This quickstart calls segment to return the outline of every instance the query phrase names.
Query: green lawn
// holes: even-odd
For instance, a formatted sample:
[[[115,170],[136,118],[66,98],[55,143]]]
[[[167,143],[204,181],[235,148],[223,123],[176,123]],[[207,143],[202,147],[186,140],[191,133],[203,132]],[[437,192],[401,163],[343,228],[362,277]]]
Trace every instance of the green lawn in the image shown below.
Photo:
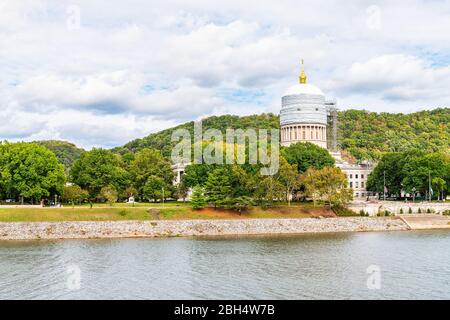
[[[165,202],[164,204],[157,202],[158,203],[152,202],[138,202],[132,203],[118,202],[113,204],[112,207],[123,208],[128,208],[141,207],[150,208],[173,207],[190,207],[189,202],[185,202],[169,201],[170,202]],[[111,207],[109,203],[95,203],[94,202],[93,207]],[[80,205],[75,205],[75,207],[90,207],[89,203],[84,203]],[[67,207],[71,207],[70,203],[63,206]]]
[[[255,207],[244,213],[240,214],[236,212],[228,210],[216,210],[212,208],[207,208],[200,210],[194,210],[187,206],[172,206],[160,207],[152,209],[140,206],[132,207],[115,207],[99,206],[95,205],[92,209],[84,206],[75,207],[53,208],[0,208],[0,222],[11,222],[52,221],[108,221],[131,220],[146,220],[165,219],[169,220],[198,219],[238,219],[261,218],[301,218],[310,217],[313,215],[326,215],[329,211],[324,207],[301,206],[283,207],[266,209]]]

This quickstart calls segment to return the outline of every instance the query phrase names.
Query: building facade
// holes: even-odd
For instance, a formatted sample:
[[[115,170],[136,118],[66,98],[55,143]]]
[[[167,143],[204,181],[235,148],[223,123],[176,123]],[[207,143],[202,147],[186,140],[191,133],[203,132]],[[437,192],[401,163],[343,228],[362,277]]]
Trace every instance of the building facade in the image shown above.
[[[304,142],[310,142],[328,150],[335,160],[337,165],[347,176],[349,182],[349,186],[354,190],[354,198],[360,200],[368,198],[371,194],[366,190],[367,178],[372,170],[372,166],[368,163],[362,164],[353,164],[343,159],[341,154],[337,148],[337,105],[335,100],[331,99],[326,99],[325,94],[317,87],[307,83],[307,79],[302,61],[302,68],[298,84],[289,88],[282,97],[280,115],[281,145],[288,146],[295,143]]]

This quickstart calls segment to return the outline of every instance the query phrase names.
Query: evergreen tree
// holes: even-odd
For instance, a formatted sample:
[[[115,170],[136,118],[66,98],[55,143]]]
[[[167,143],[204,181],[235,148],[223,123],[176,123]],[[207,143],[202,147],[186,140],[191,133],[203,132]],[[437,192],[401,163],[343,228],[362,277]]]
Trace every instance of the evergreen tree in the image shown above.
[[[195,186],[193,189],[191,199],[190,201],[192,208],[196,210],[204,208],[206,203],[204,195],[204,191],[202,187],[200,186]]]
[[[211,204],[215,207],[222,207],[226,206],[226,201],[230,196],[232,189],[228,170],[223,167],[219,167],[209,173],[208,178],[205,184],[205,191],[206,201]]]

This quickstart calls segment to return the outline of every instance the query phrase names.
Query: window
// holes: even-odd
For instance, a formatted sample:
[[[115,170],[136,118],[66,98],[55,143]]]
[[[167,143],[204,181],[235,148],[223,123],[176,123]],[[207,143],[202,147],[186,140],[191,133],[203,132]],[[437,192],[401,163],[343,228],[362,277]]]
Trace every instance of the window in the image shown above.
[[[359,193],[356,193],[355,196],[356,197],[358,198],[359,197]]]
[[[319,111],[319,108],[314,109],[317,111]]]
[[[364,181],[362,181],[361,184],[361,188],[364,188]]]
[[[350,179],[354,178],[353,177],[352,173],[351,175],[350,173]]]
[[[358,174],[357,175],[356,173],[355,178],[358,179]]]
[[[359,186],[358,181],[356,181],[355,184],[355,188],[358,188]]]
[[[361,197],[365,197],[365,193],[361,193]]]
[[[350,182],[350,188],[354,187],[353,186],[353,182]]]
[[[361,178],[364,179],[364,174],[361,174]]]

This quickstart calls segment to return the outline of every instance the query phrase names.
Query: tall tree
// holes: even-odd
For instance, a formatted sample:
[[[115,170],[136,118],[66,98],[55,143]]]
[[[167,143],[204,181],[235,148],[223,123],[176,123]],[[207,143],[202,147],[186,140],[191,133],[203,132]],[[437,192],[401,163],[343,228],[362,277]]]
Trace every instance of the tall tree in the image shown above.
[[[410,160],[410,155],[399,153],[386,153],[368,177],[366,189],[369,191],[376,192],[380,194],[384,194],[384,188],[385,184],[389,194],[399,196],[403,187],[403,181],[404,177],[403,170],[406,161]]]
[[[316,145],[308,142],[306,143],[299,143],[293,144],[288,147],[284,148],[281,153],[284,158],[286,159],[289,164],[297,165],[297,168],[300,173],[306,172],[309,168],[313,168],[320,169],[327,166],[334,166],[335,162],[333,158],[327,150]]]
[[[155,201],[156,202],[157,200],[161,200],[166,197],[170,190],[167,183],[165,182],[163,178],[156,176],[153,175],[148,177],[146,183],[144,184],[143,191],[143,195],[146,199]]]
[[[200,186],[195,186],[192,191],[192,195],[190,201],[191,204],[193,209],[196,210],[201,209],[205,207],[206,202],[204,194],[204,189]]]
[[[221,166],[209,173],[208,178],[205,184],[205,194],[207,202],[211,204],[215,207],[222,207],[226,205],[226,201],[230,198],[232,188],[229,175],[229,171],[224,167]]]
[[[21,197],[39,201],[44,198],[48,198],[52,195],[57,194],[62,194],[65,181],[65,175],[63,165],[59,163],[55,154],[43,146],[32,143],[5,143],[0,145],[0,188],[4,190],[5,195],[9,197],[16,198]]]
[[[64,186],[64,190],[63,192],[62,199],[67,202],[70,202],[73,207],[75,203],[81,203],[82,201],[87,199],[89,195],[87,191],[82,189],[77,185],[66,185],[68,186]]]
[[[123,191],[129,183],[129,177],[128,172],[124,169],[124,165],[119,155],[113,154],[111,151],[103,149],[95,149],[95,148],[90,151],[82,154],[79,159],[75,162],[70,171],[71,178],[73,182],[89,192],[91,198],[96,198],[102,188],[110,185],[119,191]]]
[[[118,201],[118,193],[116,189],[111,185],[110,185],[103,187],[100,191],[99,198],[106,200],[109,204],[111,206]]]
[[[332,167],[325,167],[318,170],[311,168],[304,174],[303,182],[307,193],[315,202],[320,199],[327,202],[331,206],[335,205],[339,206],[345,204],[353,199],[353,190],[348,187],[348,183],[346,175],[338,168]]]
[[[291,200],[294,190],[298,188],[301,184],[301,176],[298,172],[297,165],[293,164],[293,165],[289,164],[281,155],[280,160],[280,164],[278,176],[279,176],[279,180],[283,185],[285,189],[286,199],[288,201],[288,205],[290,205]]]
[[[140,194],[143,195],[144,191],[144,187],[148,181],[150,176],[161,178],[166,185],[171,185],[174,178],[174,174],[171,167],[171,163],[161,155],[159,151],[152,149],[143,149],[137,153],[133,159],[130,164],[130,173],[131,173],[134,185]]]

